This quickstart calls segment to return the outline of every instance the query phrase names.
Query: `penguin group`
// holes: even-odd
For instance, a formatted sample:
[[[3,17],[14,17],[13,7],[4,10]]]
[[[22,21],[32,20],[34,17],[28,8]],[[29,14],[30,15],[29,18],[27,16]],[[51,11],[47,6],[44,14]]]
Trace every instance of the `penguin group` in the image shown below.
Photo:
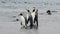
[[[35,8],[32,10],[32,12],[30,12],[30,10],[27,10],[28,13],[26,17],[25,16],[23,16],[23,13],[21,13],[19,14],[21,21],[20,23],[21,24],[21,28],[24,28],[27,29],[28,26],[27,26],[29,24],[29,27],[31,29],[36,26],[36,28],[38,28],[38,9],[36,10]],[[30,23],[30,24],[29,23]]]

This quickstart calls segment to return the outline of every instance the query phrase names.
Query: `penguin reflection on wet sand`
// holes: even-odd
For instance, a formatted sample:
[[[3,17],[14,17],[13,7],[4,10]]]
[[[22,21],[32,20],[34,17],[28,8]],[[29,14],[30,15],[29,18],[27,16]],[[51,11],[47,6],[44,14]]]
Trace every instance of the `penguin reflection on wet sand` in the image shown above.
[[[35,12],[35,7],[32,12],[33,21],[34,25],[36,22],[37,27],[35,28],[38,28],[38,8]]]
[[[48,15],[51,15],[51,11],[49,9],[47,12]]]
[[[30,11],[28,10],[27,9],[28,15],[28,19],[27,19],[29,23],[30,20],[30,29],[34,28],[33,27],[33,19]]]
[[[26,28],[27,26],[27,20],[23,15],[21,12],[19,15],[21,20],[21,24],[20,22],[21,26],[21,28]]]

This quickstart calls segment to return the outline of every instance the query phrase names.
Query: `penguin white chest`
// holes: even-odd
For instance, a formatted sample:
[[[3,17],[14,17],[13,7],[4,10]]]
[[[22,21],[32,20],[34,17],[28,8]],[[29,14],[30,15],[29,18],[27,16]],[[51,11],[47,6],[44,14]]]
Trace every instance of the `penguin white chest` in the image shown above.
[[[27,18],[28,20],[29,16],[27,13]]]
[[[22,15],[21,18],[22,25],[26,26],[25,25],[25,19]]]
[[[35,17],[35,12],[33,13],[32,14],[33,22]]]

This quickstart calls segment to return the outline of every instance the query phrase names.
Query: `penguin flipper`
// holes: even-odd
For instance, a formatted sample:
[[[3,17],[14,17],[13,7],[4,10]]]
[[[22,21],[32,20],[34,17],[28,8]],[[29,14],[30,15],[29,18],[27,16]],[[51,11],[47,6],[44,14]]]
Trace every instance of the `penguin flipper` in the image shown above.
[[[22,21],[20,24],[22,25]]]
[[[29,22],[30,18],[30,16],[27,21],[27,24]]]

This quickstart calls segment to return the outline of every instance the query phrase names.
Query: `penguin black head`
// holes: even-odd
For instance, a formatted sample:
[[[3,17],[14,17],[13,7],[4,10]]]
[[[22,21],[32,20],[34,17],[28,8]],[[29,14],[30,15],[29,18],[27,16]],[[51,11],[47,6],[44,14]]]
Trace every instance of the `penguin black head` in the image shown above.
[[[21,16],[24,14],[20,13]]]
[[[26,11],[31,12],[29,10]]]
[[[35,12],[35,10],[34,8],[32,12]]]

